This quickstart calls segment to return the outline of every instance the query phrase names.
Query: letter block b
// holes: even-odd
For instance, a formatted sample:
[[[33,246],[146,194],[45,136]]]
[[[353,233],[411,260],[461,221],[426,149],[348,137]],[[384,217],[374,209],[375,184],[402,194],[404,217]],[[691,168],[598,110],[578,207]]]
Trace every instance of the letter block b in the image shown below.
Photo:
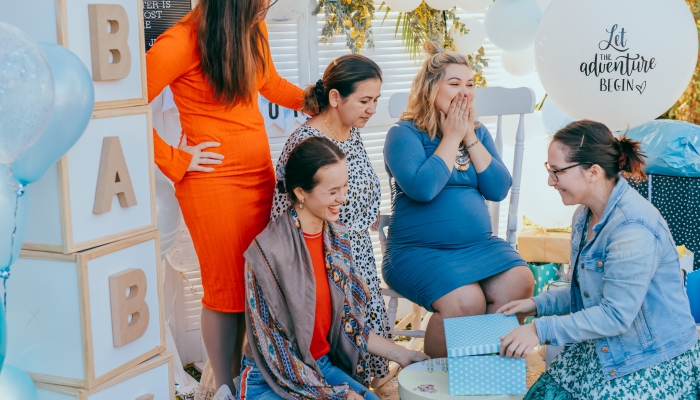
[[[127,41],[129,33],[129,23],[126,10],[120,4],[88,4],[92,67],[93,81],[103,81],[124,79],[129,75],[131,67],[131,53]]]
[[[131,268],[110,276],[109,275],[110,298],[112,319],[113,342],[115,347],[121,347],[138,339],[145,334],[149,324],[149,309],[145,299],[147,288],[147,277],[142,269]],[[130,289],[128,296],[125,292]]]

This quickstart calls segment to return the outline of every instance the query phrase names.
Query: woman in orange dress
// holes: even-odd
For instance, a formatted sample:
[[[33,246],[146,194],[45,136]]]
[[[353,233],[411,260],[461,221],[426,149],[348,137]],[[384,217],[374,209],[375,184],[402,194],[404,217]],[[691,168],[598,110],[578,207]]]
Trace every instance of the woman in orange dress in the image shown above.
[[[146,55],[149,103],[169,84],[179,111],[184,134],[178,148],[171,147],[154,132],[155,161],[163,173],[175,183],[176,193],[185,222],[191,234],[200,263],[204,294],[201,321],[202,336],[220,393],[228,394],[233,387],[233,379],[240,371],[242,343],[245,335],[244,262],[243,254],[254,238],[266,227],[271,210],[275,179],[263,117],[259,111],[257,98],[259,93],[271,101],[284,107],[296,110],[302,106],[303,91],[278,75],[272,62],[264,20],[271,0],[200,0],[198,6],[184,19],[160,36]]]

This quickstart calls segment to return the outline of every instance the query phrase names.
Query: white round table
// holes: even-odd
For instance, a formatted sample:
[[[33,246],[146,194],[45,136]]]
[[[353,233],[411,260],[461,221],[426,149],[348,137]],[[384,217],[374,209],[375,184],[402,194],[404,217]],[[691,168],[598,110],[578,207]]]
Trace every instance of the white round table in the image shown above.
[[[410,365],[401,371],[398,376],[399,392],[401,400],[422,400],[426,399],[449,400],[522,400],[525,395],[497,395],[475,396],[450,396],[449,391],[447,365],[447,358],[441,358],[437,359],[433,359]]]

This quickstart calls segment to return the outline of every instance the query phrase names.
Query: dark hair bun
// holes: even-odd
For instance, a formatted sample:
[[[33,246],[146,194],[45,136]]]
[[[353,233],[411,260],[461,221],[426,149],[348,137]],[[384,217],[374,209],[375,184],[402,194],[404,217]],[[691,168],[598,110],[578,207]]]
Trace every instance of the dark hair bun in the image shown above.
[[[322,78],[321,80],[320,78],[316,83],[315,89],[315,93],[318,100],[320,101],[324,98],[323,97],[325,91]]]

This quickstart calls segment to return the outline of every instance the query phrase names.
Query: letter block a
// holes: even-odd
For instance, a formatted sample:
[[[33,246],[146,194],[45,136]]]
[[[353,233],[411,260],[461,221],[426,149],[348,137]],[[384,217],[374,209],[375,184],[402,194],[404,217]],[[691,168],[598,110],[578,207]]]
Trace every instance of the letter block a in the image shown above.
[[[131,53],[128,45],[129,23],[126,11],[120,4],[89,4],[88,8],[91,50],[92,70],[93,81],[103,81],[124,79],[129,75],[131,67]]]
[[[110,297],[113,335],[113,346],[121,347],[138,339],[144,335],[149,325],[149,309],[145,299],[147,288],[147,280],[144,270],[131,268],[109,276]],[[131,290],[127,296],[127,289]]]
[[[110,136],[103,139],[103,144],[93,211],[94,214],[102,214],[111,211],[112,200],[115,194],[118,196],[121,207],[125,208],[138,205],[119,137],[115,136]]]

